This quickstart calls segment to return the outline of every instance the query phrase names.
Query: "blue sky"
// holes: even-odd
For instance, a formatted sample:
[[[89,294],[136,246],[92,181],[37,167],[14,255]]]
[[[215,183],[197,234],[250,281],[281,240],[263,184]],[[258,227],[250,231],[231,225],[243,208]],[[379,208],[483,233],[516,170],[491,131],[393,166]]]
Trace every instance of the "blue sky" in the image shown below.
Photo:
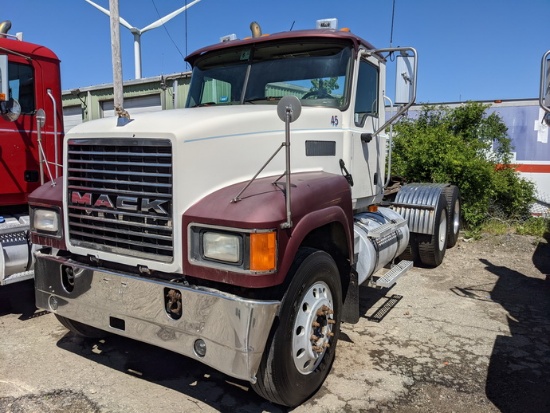
[[[417,102],[430,103],[483,100],[536,98],[538,94],[540,58],[550,47],[550,0],[395,0],[393,46],[415,46],[419,55],[419,76]],[[250,35],[249,25],[254,20],[261,25],[263,33],[272,33],[294,29],[313,28],[317,19],[337,17],[340,27],[347,27],[377,47],[388,47],[390,42],[393,0],[231,0],[202,0],[163,26],[142,35],[142,78],[188,71],[183,56],[198,48],[217,42],[221,36],[234,33],[240,38]],[[47,46],[57,53],[62,62],[62,86],[63,90],[112,82],[109,18],[83,0],[2,0],[0,20],[11,20],[12,26],[10,33],[22,32],[25,40]],[[186,4],[186,0],[119,0],[120,15],[133,25],[142,28]],[[133,37],[127,28],[120,28],[124,80],[134,79],[134,60]],[[109,0],[93,0],[108,9]]]

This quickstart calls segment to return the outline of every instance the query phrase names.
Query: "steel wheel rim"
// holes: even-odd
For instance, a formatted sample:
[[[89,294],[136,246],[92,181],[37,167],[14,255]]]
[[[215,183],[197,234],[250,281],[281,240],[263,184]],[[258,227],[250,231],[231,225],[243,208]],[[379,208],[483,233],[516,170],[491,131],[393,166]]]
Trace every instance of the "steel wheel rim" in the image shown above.
[[[459,230],[460,211],[460,207],[458,199],[457,199],[454,205],[453,222],[453,234],[457,234]]]
[[[447,221],[445,217],[443,216],[441,220],[439,225],[438,238],[438,246],[440,251],[444,249],[445,249],[446,245],[447,225]]]
[[[295,321],[292,333],[292,356],[296,369],[302,374],[307,375],[314,371],[320,363],[330,344],[331,337],[333,336],[334,317],[333,308],[333,298],[329,286],[324,282],[317,282],[309,287],[298,307]]]

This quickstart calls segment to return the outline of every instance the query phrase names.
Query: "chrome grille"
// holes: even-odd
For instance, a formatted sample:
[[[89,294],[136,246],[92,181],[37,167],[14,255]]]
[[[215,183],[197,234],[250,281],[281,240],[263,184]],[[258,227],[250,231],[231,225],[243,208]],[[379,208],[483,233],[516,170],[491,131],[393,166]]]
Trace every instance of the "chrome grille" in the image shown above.
[[[86,248],[165,262],[171,262],[173,257],[172,182],[172,149],[170,141],[149,139],[71,139],[68,143],[67,184],[67,209],[69,229],[69,237],[71,244]]]

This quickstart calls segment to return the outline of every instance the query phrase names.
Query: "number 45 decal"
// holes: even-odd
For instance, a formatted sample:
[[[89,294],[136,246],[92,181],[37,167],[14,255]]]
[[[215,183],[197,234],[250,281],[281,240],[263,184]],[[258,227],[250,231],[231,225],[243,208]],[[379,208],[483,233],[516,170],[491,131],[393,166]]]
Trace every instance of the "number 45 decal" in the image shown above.
[[[337,127],[339,123],[338,116],[332,116],[331,119],[331,124],[333,127]]]

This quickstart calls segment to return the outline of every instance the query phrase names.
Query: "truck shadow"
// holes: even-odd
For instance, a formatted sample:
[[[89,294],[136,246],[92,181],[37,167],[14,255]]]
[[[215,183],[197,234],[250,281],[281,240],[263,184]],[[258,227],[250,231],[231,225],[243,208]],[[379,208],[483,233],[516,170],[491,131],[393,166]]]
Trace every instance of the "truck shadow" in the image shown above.
[[[288,412],[285,408],[270,403],[257,395],[250,387],[248,382],[232,378],[194,360],[170,351],[117,335],[109,335],[102,339],[88,339],[80,337],[68,332],[57,343],[58,347],[120,372],[179,392],[184,399],[197,399],[197,411],[202,410],[199,401],[221,412],[235,411],[250,412]]]
[[[382,288],[378,289],[362,285],[359,288],[359,313],[361,317],[366,319],[369,321],[378,323],[382,321],[403,297],[396,294],[390,294],[390,292],[393,287],[387,288]]]
[[[3,286],[0,287],[0,317],[9,314],[18,314],[20,315],[19,319],[23,321],[36,317],[45,313],[46,312],[36,312],[34,289],[34,280],[31,279]]]
[[[550,413],[550,283],[545,279],[530,277],[509,268],[497,265],[485,259],[481,259],[487,270],[498,277],[496,284],[490,293],[490,300],[499,304],[508,312],[507,320],[511,336],[500,335],[496,338],[490,358],[485,388],[487,397],[501,412],[508,413],[526,412],[535,413]],[[534,262],[539,260],[547,266],[550,254],[544,248],[535,252]]]
[[[533,255],[532,261],[536,268],[546,277],[546,281],[550,283],[550,224],[549,222],[547,230],[544,236],[546,242],[539,242]]]

